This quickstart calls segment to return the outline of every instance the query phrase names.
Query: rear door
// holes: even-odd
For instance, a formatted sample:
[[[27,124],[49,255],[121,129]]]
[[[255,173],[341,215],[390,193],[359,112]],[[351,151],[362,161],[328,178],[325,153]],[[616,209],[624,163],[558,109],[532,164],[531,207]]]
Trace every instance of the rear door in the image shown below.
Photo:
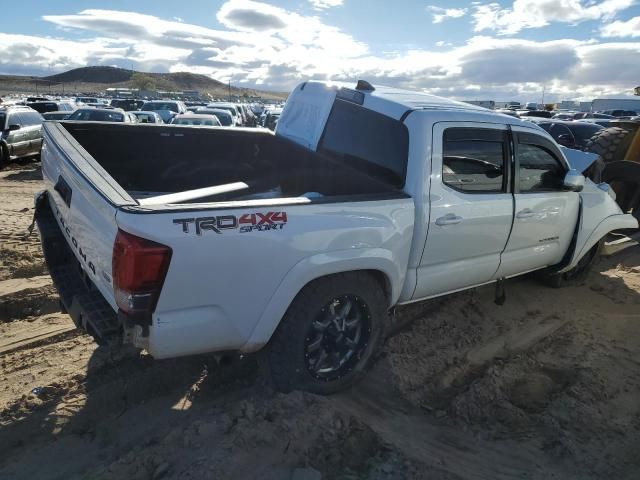
[[[513,229],[506,249],[502,256],[501,266],[496,277],[505,277],[522,273],[559,263],[569,247],[575,228],[579,211],[579,194],[575,192],[565,191],[563,187],[564,178],[569,168],[566,160],[556,145],[548,138],[521,127],[513,127],[513,137],[515,148],[514,190],[515,214]]]
[[[488,282],[493,278],[500,264],[500,256],[507,243],[513,219],[513,197],[510,190],[510,146],[507,125],[469,122],[447,122],[435,124],[433,134],[432,171],[430,181],[430,215],[426,243],[417,274],[417,285],[414,298],[424,298]]]
[[[27,133],[26,137],[29,141],[26,155],[37,155],[40,151],[42,135],[41,131],[42,125],[42,116],[37,112],[22,111],[20,115],[24,122],[24,128]]]

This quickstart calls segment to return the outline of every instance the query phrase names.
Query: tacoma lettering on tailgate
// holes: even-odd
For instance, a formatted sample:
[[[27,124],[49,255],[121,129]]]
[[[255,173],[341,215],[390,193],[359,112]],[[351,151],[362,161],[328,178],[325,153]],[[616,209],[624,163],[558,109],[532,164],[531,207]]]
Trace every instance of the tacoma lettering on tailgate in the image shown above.
[[[239,216],[229,215],[206,217],[182,218],[172,220],[175,225],[181,225],[183,233],[191,233],[190,225],[194,224],[194,230],[197,235],[202,235],[204,231],[212,231],[220,235],[225,230],[237,230],[241,233],[259,231],[282,230],[287,222],[287,216],[286,212],[269,212],[265,213],[253,213],[243,214]]]

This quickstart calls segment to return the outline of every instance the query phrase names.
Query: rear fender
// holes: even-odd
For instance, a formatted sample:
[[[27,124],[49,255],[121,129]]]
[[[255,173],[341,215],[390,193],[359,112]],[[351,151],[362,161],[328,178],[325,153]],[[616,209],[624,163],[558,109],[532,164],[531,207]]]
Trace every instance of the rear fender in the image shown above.
[[[335,251],[316,255],[303,259],[292,268],[280,284],[264,311],[245,345],[241,349],[244,353],[259,350],[268,342],[288,308],[301,289],[313,280],[332,274],[354,271],[370,270],[382,273],[386,278],[390,296],[389,301],[389,306],[395,304],[398,300],[404,279],[405,273],[393,256],[391,251],[379,248]]]

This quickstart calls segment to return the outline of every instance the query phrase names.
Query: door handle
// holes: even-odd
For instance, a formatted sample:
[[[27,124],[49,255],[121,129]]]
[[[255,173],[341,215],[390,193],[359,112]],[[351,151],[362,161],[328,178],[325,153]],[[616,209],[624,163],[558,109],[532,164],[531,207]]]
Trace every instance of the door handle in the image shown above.
[[[525,208],[517,213],[516,216],[519,219],[524,219],[533,217],[535,214],[535,212],[529,208]]]
[[[442,226],[458,224],[462,222],[463,218],[452,213],[450,213],[442,217],[437,218],[435,222],[436,224],[437,225]]]

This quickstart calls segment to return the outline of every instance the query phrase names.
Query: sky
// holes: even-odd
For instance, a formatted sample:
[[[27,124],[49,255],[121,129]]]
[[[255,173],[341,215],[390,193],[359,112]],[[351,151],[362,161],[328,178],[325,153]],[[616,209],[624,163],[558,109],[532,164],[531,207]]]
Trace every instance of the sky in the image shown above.
[[[544,90],[546,101],[628,96],[640,82],[640,0],[525,0],[505,1],[479,0],[474,2],[399,0],[188,0],[25,0],[7,2],[2,8],[0,27],[0,74],[48,75],[87,65],[110,65],[144,71],[201,73],[235,85],[287,92],[303,80],[316,79],[354,82],[363,78],[375,84],[422,90],[451,98],[505,101],[511,100],[540,101]]]

